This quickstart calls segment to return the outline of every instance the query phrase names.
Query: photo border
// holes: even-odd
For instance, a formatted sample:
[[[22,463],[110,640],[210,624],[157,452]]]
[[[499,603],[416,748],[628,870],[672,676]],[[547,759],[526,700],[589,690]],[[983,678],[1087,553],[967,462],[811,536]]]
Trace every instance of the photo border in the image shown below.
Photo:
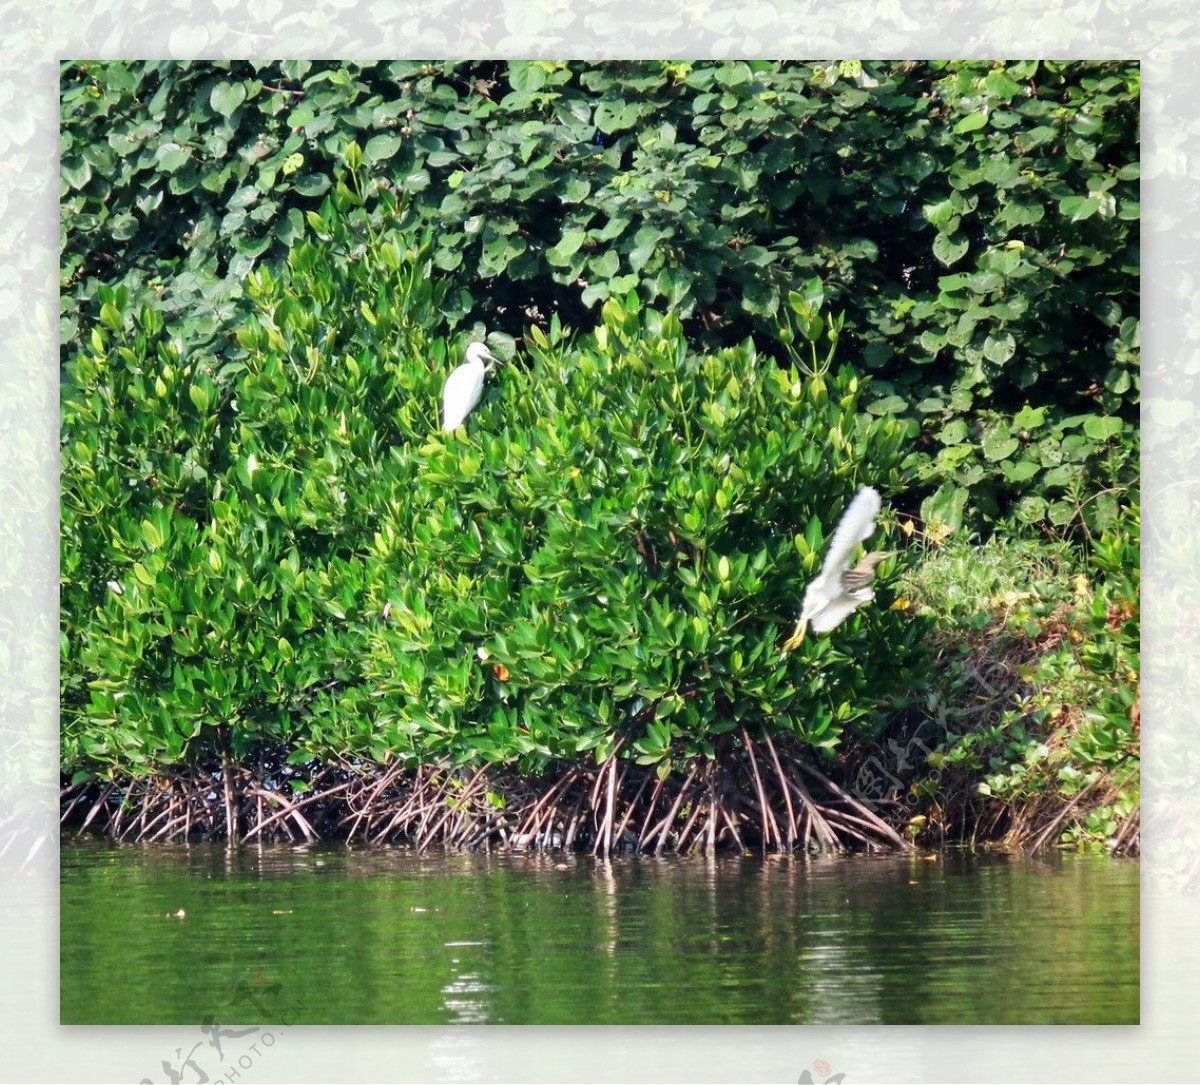
[[[996,1081],[1185,1080],[1197,1071],[1194,1008],[1200,1001],[1200,913],[1190,895],[1200,883],[1200,742],[1189,709],[1200,702],[1197,680],[1196,508],[1200,492],[1195,421],[1200,292],[1196,290],[1198,134],[1195,53],[1200,24],[1180,0],[1154,0],[1138,5],[1100,0],[975,0],[939,4],[878,0],[826,3],[702,0],[684,4],[519,0],[502,3],[317,2],[300,12],[272,0],[217,5],[75,0],[1,3],[0,150],[5,167],[0,185],[0,323],[0,726],[0,956],[12,981],[0,986],[5,1080],[139,1080],[197,1040],[197,1027],[63,1027],[58,1025],[57,738],[57,148],[58,58],[334,56],[353,59],[523,57],[566,59],[741,57],[1139,58],[1143,65],[1143,255],[1149,281],[1143,301],[1143,550],[1149,607],[1144,606],[1143,897],[1142,1023],[1135,1027],[726,1027],[554,1028],[294,1027],[237,1081],[795,1081],[819,1059],[846,1075],[844,1081]]]

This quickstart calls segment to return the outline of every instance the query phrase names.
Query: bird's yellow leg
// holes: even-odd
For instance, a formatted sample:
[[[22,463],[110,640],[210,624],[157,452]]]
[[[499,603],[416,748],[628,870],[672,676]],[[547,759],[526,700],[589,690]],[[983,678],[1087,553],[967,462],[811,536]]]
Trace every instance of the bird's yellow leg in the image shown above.
[[[806,622],[798,621],[796,626],[788,640],[782,645],[782,654],[786,655],[790,651],[798,647],[803,641],[805,634]]]

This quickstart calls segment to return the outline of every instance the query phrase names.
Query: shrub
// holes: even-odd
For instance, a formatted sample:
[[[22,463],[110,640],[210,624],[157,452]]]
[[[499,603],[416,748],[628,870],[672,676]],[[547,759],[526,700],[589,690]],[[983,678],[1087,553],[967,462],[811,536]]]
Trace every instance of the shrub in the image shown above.
[[[248,309],[218,366],[168,335],[154,309],[132,310],[121,289],[103,292],[100,322],[73,363],[63,414],[63,759],[68,770],[132,772],[284,744],[297,760],[355,756],[380,762],[512,763],[532,773],[556,761],[624,754],[668,772],[680,761],[708,755],[734,728],[792,736],[799,745],[829,750],[847,727],[863,726],[906,678],[905,663],[917,633],[880,605],[781,661],[778,643],[794,619],[803,585],[819,566],[826,536],[859,484],[898,487],[902,427],[859,410],[865,382],[846,368],[784,369],[747,343],[694,354],[675,317],[609,298],[596,331],[573,342],[555,322],[529,331],[523,354],[500,338],[491,345],[507,355],[463,429],[448,436],[438,428],[439,391],[463,344],[448,339],[439,308],[453,287],[433,269],[431,238],[413,241],[388,195],[381,216],[365,216],[349,187],[309,217],[311,236],[294,243],[285,265],[251,273],[244,288]],[[815,284],[796,305],[811,317],[824,303]],[[837,323],[827,318],[804,324],[813,341],[828,336]]]
[[[994,538],[984,547],[951,546],[915,564],[899,586],[939,616],[930,647],[940,662],[926,697],[943,729],[924,740],[938,747],[939,786],[931,791],[968,828],[988,820],[1006,825],[1010,841],[1020,844],[1103,843],[1110,847],[1137,847],[1140,748],[1139,579],[1139,517],[1135,494],[1122,505],[1117,528],[1092,541],[1086,556],[1073,548]]]

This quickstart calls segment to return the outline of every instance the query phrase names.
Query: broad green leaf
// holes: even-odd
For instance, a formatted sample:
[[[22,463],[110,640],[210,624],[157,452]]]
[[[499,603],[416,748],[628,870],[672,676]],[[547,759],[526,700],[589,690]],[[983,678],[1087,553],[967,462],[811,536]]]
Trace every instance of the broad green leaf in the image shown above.
[[[189,161],[190,151],[181,147],[177,144],[168,143],[163,145],[156,151],[156,160],[159,167],[164,173],[172,173],[179,169]]]
[[[1123,428],[1123,422],[1118,418],[1092,415],[1086,418],[1083,427],[1084,431],[1090,439],[1102,441],[1110,439],[1120,433]]]
[[[1006,480],[1012,484],[1019,484],[1037,476],[1040,470],[1038,464],[1031,460],[1021,459],[1014,463],[1006,461],[1002,465]]]
[[[1048,506],[1048,517],[1051,523],[1061,527],[1072,522],[1076,515],[1076,507],[1067,501],[1055,501]]]
[[[977,112],[968,115],[956,123],[953,128],[955,134],[963,134],[979,130],[986,126],[987,122],[987,115],[982,112]]]
[[[1037,428],[1044,424],[1046,411],[1045,407],[1033,407],[1026,405],[1013,417],[1013,426],[1020,430],[1029,430]]]
[[[374,135],[367,141],[363,149],[363,161],[369,165],[386,161],[394,157],[403,145],[402,139],[397,135],[390,133]]]
[[[994,462],[1007,459],[1018,449],[1020,443],[1018,439],[1009,435],[1006,427],[999,426],[984,435],[981,446],[984,457],[990,461]]]
[[[938,434],[939,440],[945,445],[957,445],[965,441],[968,435],[968,425],[966,421],[961,419],[955,419],[944,426]]]
[[[245,102],[247,95],[246,86],[240,82],[220,82],[214,86],[210,94],[210,103],[213,109],[224,117],[229,117]]]
[[[606,279],[616,275],[619,269],[619,258],[617,252],[611,249],[598,256],[592,258],[587,265],[590,274]]]
[[[921,517],[930,524],[940,524],[952,531],[958,531],[962,526],[967,494],[963,488],[946,482],[932,495],[922,502]]]
[[[546,257],[553,264],[560,266],[566,266],[570,264],[572,258],[583,245],[587,238],[586,232],[581,230],[567,230],[556,245],[547,250]]]
[[[969,247],[968,241],[960,236],[953,237],[947,234],[939,233],[933,241],[933,253],[936,259],[945,266],[949,266],[955,263],[965,255]]]
[[[162,547],[164,540],[162,535],[158,528],[149,520],[143,520],[140,525],[141,529],[141,534],[146,543],[152,550],[156,550]]]
[[[1059,212],[1073,222],[1085,220],[1097,213],[1100,209],[1100,201],[1097,197],[1070,196],[1062,198],[1059,202]]]
[[[1036,524],[1041,522],[1046,518],[1047,504],[1044,498],[1034,495],[1025,495],[1017,503],[1015,510],[1016,516],[1023,522],[1029,524]]]
[[[1011,333],[1003,333],[995,336],[990,335],[984,340],[983,353],[990,361],[1001,365],[1008,361],[1014,354],[1016,350],[1016,339]]]

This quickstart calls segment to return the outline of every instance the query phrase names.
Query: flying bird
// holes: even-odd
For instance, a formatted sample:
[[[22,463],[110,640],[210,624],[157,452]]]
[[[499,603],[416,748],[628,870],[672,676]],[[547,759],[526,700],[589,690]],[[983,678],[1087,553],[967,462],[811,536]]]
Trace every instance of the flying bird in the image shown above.
[[[878,564],[897,552],[893,551],[868,553],[856,566],[850,569],[850,556],[856,546],[872,533],[881,505],[880,497],[872,487],[861,489],[848,507],[834,533],[821,572],[806,588],[800,616],[794,631],[783,646],[784,654],[800,645],[809,623],[815,633],[827,632],[837,627],[861,605],[875,596],[869,585]]]
[[[466,350],[466,361],[451,372],[444,385],[442,418],[444,432],[452,432],[462,425],[468,415],[480,399],[486,374],[497,361],[484,344],[476,342],[469,345]]]

